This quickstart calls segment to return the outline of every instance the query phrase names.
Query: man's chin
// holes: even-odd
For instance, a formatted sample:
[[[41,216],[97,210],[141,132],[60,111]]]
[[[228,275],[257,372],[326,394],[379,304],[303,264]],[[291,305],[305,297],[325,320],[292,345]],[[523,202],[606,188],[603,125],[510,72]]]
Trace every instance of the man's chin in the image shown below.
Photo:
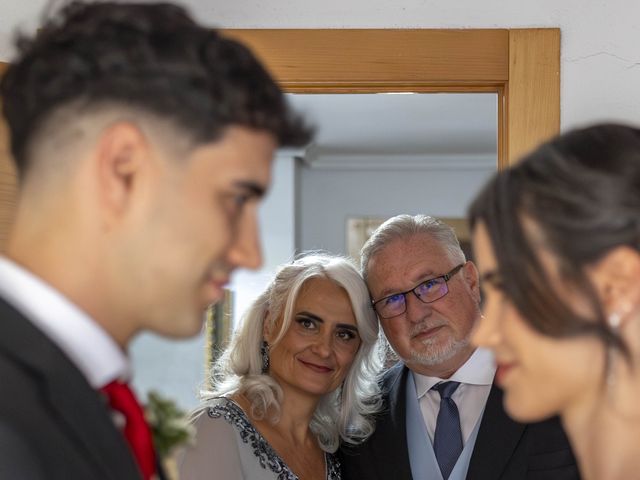
[[[411,363],[427,366],[436,366],[448,361],[454,357],[461,351],[464,346],[462,345],[450,345],[443,346],[439,348],[433,348],[422,351],[411,351]]]
[[[206,319],[206,311],[203,311],[200,315],[192,314],[189,319],[184,318],[179,322],[175,322],[166,326],[162,329],[153,330],[155,333],[168,338],[179,339],[184,339],[196,336],[202,332],[205,327]]]

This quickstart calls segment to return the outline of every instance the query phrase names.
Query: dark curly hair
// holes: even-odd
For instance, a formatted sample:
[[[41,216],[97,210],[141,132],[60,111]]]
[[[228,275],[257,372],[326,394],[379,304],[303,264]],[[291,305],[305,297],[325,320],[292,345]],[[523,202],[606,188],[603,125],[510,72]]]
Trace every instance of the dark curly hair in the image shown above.
[[[548,336],[564,338],[582,335],[595,335],[606,345],[619,349],[628,357],[629,351],[619,334],[609,326],[594,286],[585,273],[586,267],[595,263],[615,247],[624,245],[640,252],[640,130],[632,127],[612,124],[602,124],[564,134],[543,145],[512,167],[496,175],[474,201],[470,209],[471,228],[483,221],[486,226],[497,261],[503,291],[526,321],[537,331]],[[561,279],[591,302],[591,315],[580,315],[556,292],[523,225],[523,218],[531,219],[539,229],[545,246],[557,258]]]
[[[18,56],[9,67],[0,84],[4,113],[10,130],[11,150],[20,173],[25,172],[30,143],[44,122],[59,108],[75,102],[82,106],[118,103],[169,119],[197,144],[215,141],[227,126],[238,125],[269,131],[283,147],[302,145],[310,141],[311,131],[288,108],[284,95],[266,70],[245,46],[195,22],[183,8],[169,4],[140,4],[108,2],[85,3],[74,1],[47,20],[34,38],[19,36],[17,42]]]

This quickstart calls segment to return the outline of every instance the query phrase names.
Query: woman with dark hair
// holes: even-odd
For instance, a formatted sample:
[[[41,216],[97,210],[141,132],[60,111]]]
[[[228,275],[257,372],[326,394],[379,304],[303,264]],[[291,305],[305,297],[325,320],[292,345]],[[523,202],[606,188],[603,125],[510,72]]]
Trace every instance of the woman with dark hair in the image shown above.
[[[182,465],[180,478],[186,480],[208,479],[285,480],[340,480],[341,472],[337,457],[333,455],[341,442],[356,444],[365,440],[374,430],[374,415],[381,408],[380,392],[376,379],[382,365],[383,356],[378,338],[378,322],[370,303],[366,285],[351,261],[342,257],[315,253],[306,255],[281,267],[266,289],[249,309],[229,345],[213,369],[213,389],[206,394],[196,422],[198,432],[196,445],[187,451]]]
[[[640,130],[622,125],[599,125],[562,135],[543,145],[510,169],[496,175],[475,200],[470,210],[474,249],[484,289],[484,315],[474,335],[476,344],[493,349],[498,365],[496,379],[505,391],[505,408],[518,421],[536,421],[559,413],[568,433],[585,480],[609,480],[639,478],[640,467]]]

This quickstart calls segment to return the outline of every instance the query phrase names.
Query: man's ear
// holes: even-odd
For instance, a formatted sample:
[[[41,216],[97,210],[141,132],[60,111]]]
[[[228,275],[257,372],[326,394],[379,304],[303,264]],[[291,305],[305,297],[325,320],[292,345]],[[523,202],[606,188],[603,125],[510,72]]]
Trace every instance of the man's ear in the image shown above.
[[[469,260],[465,264],[463,268],[463,272],[464,278],[475,300],[479,303],[480,301],[480,295],[479,274],[477,268],[473,262]]]
[[[95,151],[95,157],[97,165],[98,184],[100,189],[102,204],[112,219],[122,215],[128,208],[141,171],[147,166],[150,150],[150,146],[147,139],[139,127],[129,122],[118,122],[104,129],[98,140]]]
[[[619,246],[610,251],[592,267],[588,268],[588,273],[600,297],[606,316],[617,316],[616,323],[623,323],[628,319],[631,312],[636,311],[640,306],[640,252],[628,246]]]

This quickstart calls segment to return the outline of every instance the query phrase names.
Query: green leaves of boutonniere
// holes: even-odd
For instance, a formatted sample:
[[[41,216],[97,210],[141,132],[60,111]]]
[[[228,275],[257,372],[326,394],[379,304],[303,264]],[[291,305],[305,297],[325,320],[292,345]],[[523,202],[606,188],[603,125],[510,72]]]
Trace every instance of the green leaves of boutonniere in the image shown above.
[[[192,443],[195,435],[195,430],[189,419],[188,415],[176,405],[174,401],[163,397],[155,391],[148,392],[148,401],[145,410],[145,416],[151,428],[155,447],[158,455],[162,459],[169,457],[176,448],[188,444]]]

